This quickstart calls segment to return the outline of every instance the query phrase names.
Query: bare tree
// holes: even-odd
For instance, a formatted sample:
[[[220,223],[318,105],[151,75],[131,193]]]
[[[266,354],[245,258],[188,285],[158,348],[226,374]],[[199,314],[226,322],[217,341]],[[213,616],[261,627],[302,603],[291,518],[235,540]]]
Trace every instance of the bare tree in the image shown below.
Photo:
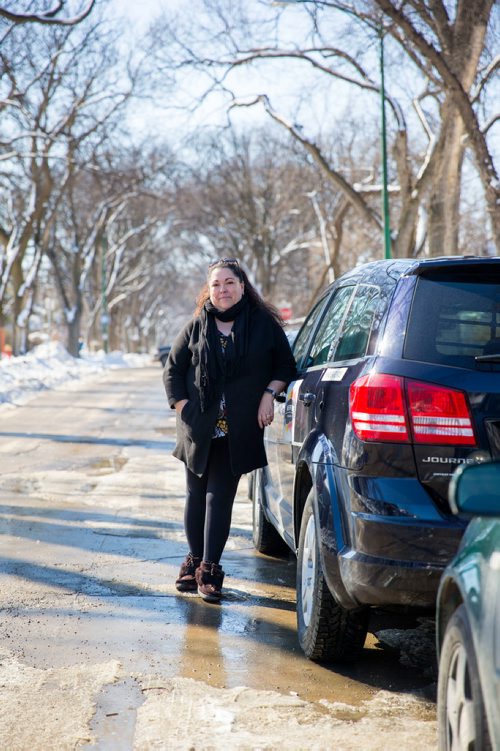
[[[66,176],[62,173],[58,182],[54,182],[49,157],[59,134],[63,131],[65,123],[61,120],[49,126],[48,111],[50,97],[54,87],[54,71],[64,38],[59,40],[53,52],[38,70],[39,59],[33,48],[33,36],[22,31],[18,36],[11,35],[4,44],[0,53],[3,77],[9,89],[7,96],[3,98],[5,134],[1,142],[2,191],[7,200],[3,204],[1,223],[1,237],[4,246],[0,255],[0,316],[7,297],[12,298],[13,340],[14,353],[23,348],[19,333],[24,327],[26,316],[22,314],[25,298],[31,299],[29,286],[25,284],[25,272],[23,262],[27,254],[31,267],[38,268],[41,254],[41,237],[53,222],[54,206],[64,187]]]
[[[340,254],[340,244],[350,205],[302,149],[271,125],[245,134],[215,131],[210,138],[197,137],[191,146],[200,156],[198,162],[190,167],[178,187],[176,199],[176,215],[182,229],[178,237],[187,254],[196,252],[204,264],[215,257],[234,255],[244,262],[264,295],[278,304],[293,301],[294,314],[302,315],[319,291],[351,262]],[[356,247],[354,237],[369,252],[369,239],[352,230],[352,247]],[[363,178],[362,170],[352,154],[352,174]]]
[[[112,35],[97,22],[91,26],[54,28],[49,27],[42,33],[29,26],[16,28],[0,51],[6,86],[9,90],[4,99],[4,136],[0,145],[1,185],[5,195],[12,198],[6,201],[0,214],[1,238],[4,246],[0,256],[0,306],[4,305],[7,298],[12,299],[13,341],[15,353],[25,347],[25,305],[31,294],[27,280],[34,278],[31,272],[41,254],[53,251],[54,227],[62,200],[75,183],[75,175],[81,170],[94,169],[90,157],[102,144],[108,127],[119,128],[118,114],[130,95],[133,81],[116,83],[121,76]],[[20,59],[14,54],[20,47],[24,52]]]
[[[492,0],[480,0],[473,4],[436,1],[430,4],[415,0],[402,3],[389,0],[297,0],[303,11],[295,40],[290,38],[290,27],[283,23],[289,3],[260,2],[258,11],[252,12],[251,4],[204,0],[200,23],[193,29],[193,21],[177,18],[157,28],[160,66],[171,75],[183,76],[192,69],[207,82],[200,98],[199,80],[196,90],[202,103],[214,92],[225,96],[228,108],[259,105],[302,145],[367,225],[380,229],[381,217],[372,197],[380,195],[381,181],[375,173],[372,186],[353,184],[340,168],[329,161],[322,148],[321,136],[300,118],[301,100],[289,115],[272,103],[277,96],[265,90],[253,96],[242,96],[242,71],[265,71],[271,64],[276,71],[276,63],[299,65],[315,74],[316,79],[346,85],[367,97],[381,94],[377,67],[379,39],[382,33],[391,44],[391,57],[398,55],[394,40],[401,48],[397,65],[412,73],[416,83],[412,95],[416,118],[408,109],[408,93],[385,92],[392,117],[392,173],[398,183],[390,188],[398,191],[393,242],[396,255],[412,255],[423,247],[415,242],[423,216],[431,217],[430,248],[433,253],[456,252],[461,170],[465,149],[471,148],[483,183],[495,244],[500,251],[500,234],[498,230],[498,184],[495,167],[486,140],[496,113],[492,112],[485,121],[481,113],[490,107],[487,90],[498,64],[489,53],[487,32],[491,17]],[[311,26],[304,32],[308,18]]]
[[[75,15],[63,16],[65,8],[68,4],[65,0],[57,0],[50,8],[42,8],[38,11],[33,9],[33,3],[26,2],[27,8],[25,12],[15,12],[0,5],[0,17],[4,18],[8,21],[15,24],[38,23],[48,25],[76,25],[85,19],[91,12],[95,4],[96,0],[88,0],[83,7]]]
[[[374,0],[391,24],[387,30],[412,58],[427,77],[430,95],[436,98],[440,107],[441,125],[436,150],[436,165],[429,204],[430,218],[430,251],[432,255],[454,251],[458,246],[458,238],[462,165],[466,147],[471,150],[482,182],[496,248],[500,253],[500,184],[499,177],[487,139],[493,120],[500,119],[500,112],[497,108],[485,121],[482,110],[486,107],[485,94],[489,84],[500,67],[500,56],[492,57],[485,45],[494,0],[476,0],[472,3],[462,2],[453,3],[440,0],[434,3],[410,2],[405,6],[391,0]]]
[[[124,112],[138,78],[136,71],[120,62],[116,48],[116,35],[98,19],[76,26],[35,30],[33,26],[17,26],[6,35],[0,53],[0,102],[4,115],[0,146],[0,208],[0,304],[12,322],[14,353],[25,350],[31,314],[41,293],[54,298],[47,285],[55,287],[60,307],[53,313],[67,333],[67,349],[76,356],[81,332],[94,339],[109,331],[110,341],[123,343],[134,326],[148,325],[151,309],[158,303],[160,279],[166,289],[166,263],[156,249],[161,240],[160,221],[168,225],[168,213],[171,209],[166,188],[169,175],[170,151],[164,147],[154,153],[149,146],[125,147]],[[127,317],[135,309],[134,324]]]
[[[168,312],[165,299],[175,284],[174,266],[169,249],[170,236],[175,233],[175,222],[172,186],[177,166],[169,148],[144,145],[139,148],[119,148],[115,146],[113,152],[107,154],[106,164],[93,174],[91,185],[88,176],[81,186],[83,205],[79,209],[77,217],[82,227],[91,228],[96,210],[100,205],[109,213],[98,234],[94,258],[83,285],[85,309],[84,322],[85,339],[95,342],[108,339],[109,346],[134,351],[139,347],[149,350],[159,320]]]
[[[46,249],[46,253],[51,263],[58,292],[63,305],[65,320],[68,332],[67,343],[68,352],[74,356],[78,356],[78,344],[81,332],[81,322],[84,304],[84,296],[89,274],[103,253],[108,257],[108,248],[104,240],[113,229],[125,212],[129,201],[134,195],[137,188],[132,185],[122,187],[119,193],[99,198],[95,189],[88,194],[88,186],[77,177],[71,180],[65,193],[63,203],[59,210],[55,233],[50,244]],[[111,251],[116,265],[129,238],[141,231],[142,227],[124,228]]]

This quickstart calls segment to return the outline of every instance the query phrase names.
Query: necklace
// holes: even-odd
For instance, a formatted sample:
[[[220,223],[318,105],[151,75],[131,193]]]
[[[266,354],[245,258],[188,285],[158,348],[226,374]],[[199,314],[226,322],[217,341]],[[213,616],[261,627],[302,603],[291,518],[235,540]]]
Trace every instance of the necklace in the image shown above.
[[[226,336],[228,336],[231,332],[233,325],[233,321],[227,322],[223,322],[216,318],[216,322],[217,328],[220,332]]]

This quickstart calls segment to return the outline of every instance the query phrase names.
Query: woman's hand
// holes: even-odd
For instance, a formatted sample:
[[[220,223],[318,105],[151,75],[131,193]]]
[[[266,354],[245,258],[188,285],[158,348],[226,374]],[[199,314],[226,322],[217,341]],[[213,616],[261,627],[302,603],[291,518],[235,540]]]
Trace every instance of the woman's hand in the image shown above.
[[[188,401],[187,399],[183,399],[178,401],[177,401],[174,406],[176,411],[179,415],[182,411],[183,408]]]
[[[274,416],[274,400],[273,395],[267,392],[264,392],[259,405],[258,414],[258,423],[261,428],[263,428],[271,424],[273,420]]]

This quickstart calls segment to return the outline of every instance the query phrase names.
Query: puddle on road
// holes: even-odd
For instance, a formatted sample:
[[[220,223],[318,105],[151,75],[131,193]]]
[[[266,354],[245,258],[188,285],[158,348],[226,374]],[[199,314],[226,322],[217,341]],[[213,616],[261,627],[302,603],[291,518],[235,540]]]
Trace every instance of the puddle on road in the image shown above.
[[[92,529],[93,533],[97,535],[122,538],[136,539],[167,540],[172,538],[172,532],[178,531],[179,525],[177,522],[157,522],[155,528],[147,527],[147,520],[143,521],[137,519],[132,525],[123,523],[119,521],[113,523],[108,522],[105,526],[100,521],[88,520],[85,521],[86,526]]]
[[[180,648],[177,641],[175,646],[179,676],[203,681],[216,688],[233,688],[240,686],[277,691],[281,693],[296,695],[309,702],[326,702],[330,708],[333,702],[340,719],[359,720],[365,715],[362,705],[382,689],[392,692],[407,692],[427,701],[415,704],[413,716],[419,719],[432,719],[435,711],[433,703],[433,687],[429,685],[429,678],[414,669],[410,671],[400,663],[398,653],[383,651],[376,636],[369,633],[361,659],[354,665],[320,665],[305,659],[297,640],[295,606],[289,588],[283,587],[281,599],[277,587],[270,599],[268,585],[265,596],[246,595],[240,590],[229,590],[221,605],[209,606],[195,595],[179,595],[179,614],[184,625],[183,641]]]
[[[154,427],[154,432],[158,433],[162,435],[172,435],[172,427],[168,427],[164,426],[165,427]]]
[[[2,490],[18,494],[21,494],[29,496],[39,491],[41,485],[37,479],[20,477],[8,477],[2,479]]]
[[[128,457],[114,455],[109,457],[104,457],[91,462],[88,465],[88,473],[94,475],[104,475],[118,472],[125,466],[128,461]]]
[[[144,701],[144,697],[139,683],[132,678],[128,678],[119,682],[105,686],[97,699],[97,709],[91,723],[91,732],[98,740],[97,745],[89,744],[84,747],[90,750],[95,749],[101,751],[115,751],[119,748],[133,748],[137,711]]]

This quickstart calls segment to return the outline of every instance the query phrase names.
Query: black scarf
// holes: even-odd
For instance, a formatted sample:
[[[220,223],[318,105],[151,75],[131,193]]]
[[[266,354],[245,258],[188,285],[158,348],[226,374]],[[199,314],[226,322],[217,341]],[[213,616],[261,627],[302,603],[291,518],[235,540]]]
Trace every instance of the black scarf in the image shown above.
[[[201,411],[205,412],[211,405],[216,398],[220,398],[219,392],[224,380],[229,380],[237,376],[241,369],[243,358],[247,351],[248,339],[249,308],[247,299],[244,295],[237,304],[223,312],[219,311],[209,300],[204,304],[200,314],[201,326],[197,352],[193,360],[195,368],[195,384],[199,391]],[[216,318],[223,322],[235,321],[224,352],[223,353],[216,324]]]

